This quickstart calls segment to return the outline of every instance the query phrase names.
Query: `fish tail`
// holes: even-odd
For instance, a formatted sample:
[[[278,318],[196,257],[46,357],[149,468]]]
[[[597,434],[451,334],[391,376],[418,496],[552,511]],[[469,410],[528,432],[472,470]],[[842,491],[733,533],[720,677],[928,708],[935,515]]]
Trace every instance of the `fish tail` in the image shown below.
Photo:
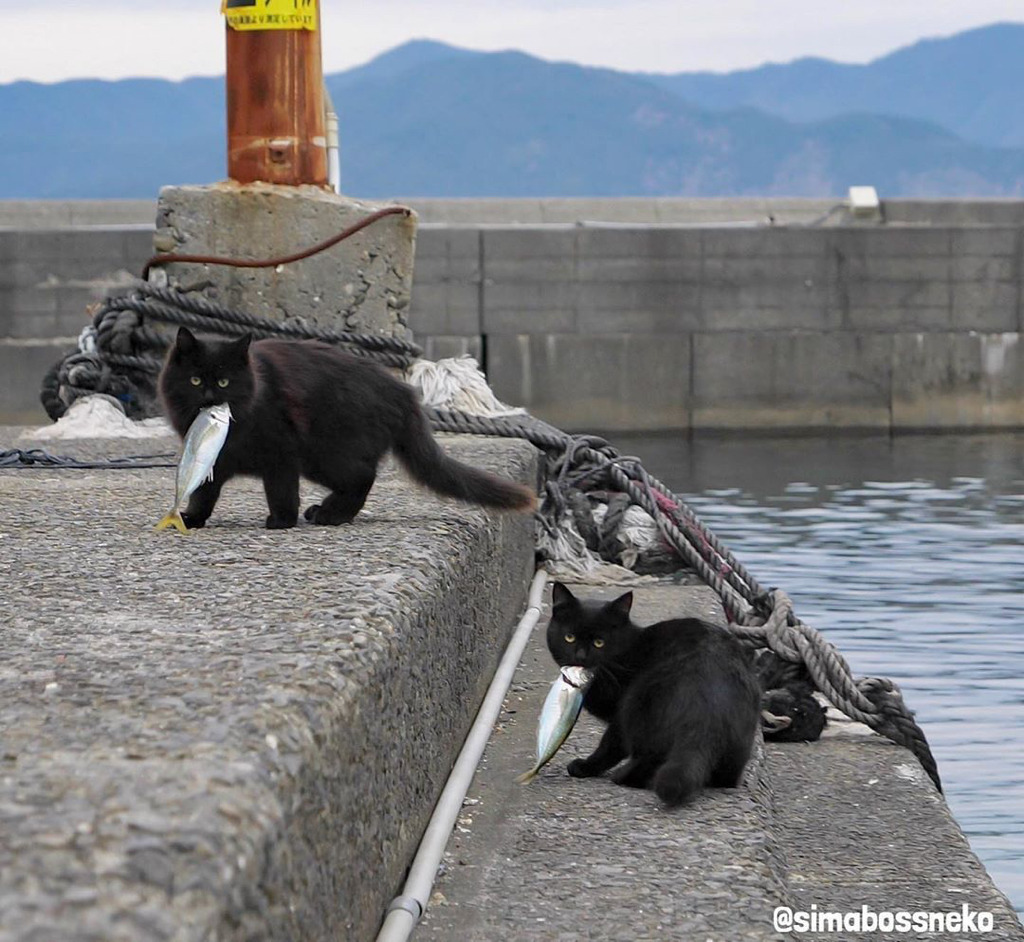
[[[524,784],[533,780],[537,775],[539,771],[539,767],[530,770],[516,777],[516,783]]]
[[[154,527],[155,531],[160,531],[169,527],[173,527],[183,534],[187,534],[189,532],[179,511],[175,510],[165,515]]]

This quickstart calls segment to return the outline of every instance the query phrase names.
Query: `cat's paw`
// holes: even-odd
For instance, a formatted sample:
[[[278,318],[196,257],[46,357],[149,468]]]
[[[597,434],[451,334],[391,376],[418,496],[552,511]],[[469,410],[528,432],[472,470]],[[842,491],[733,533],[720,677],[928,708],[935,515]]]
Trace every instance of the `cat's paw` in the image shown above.
[[[650,778],[649,774],[641,771],[628,764],[611,773],[610,777],[614,783],[621,786],[642,789],[648,786]]]
[[[592,777],[595,773],[589,765],[584,759],[575,759],[567,764],[567,771],[570,776],[579,778]]]
[[[205,527],[208,518],[202,518],[190,515],[184,511],[181,516],[186,528],[190,530],[195,529],[199,529]]]
[[[315,522],[316,515],[321,508],[321,504],[314,504],[306,508],[303,515],[305,520],[312,522]]]
[[[284,518],[271,515],[267,517],[265,525],[267,529],[276,530],[293,528],[296,524],[298,520],[294,517]]]
[[[321,505],[317,505],[308,509],[305,513],[305,518],[312,523],[316,525],[327,526],[337,526],[351,522],[352,516],[340,515],[335,511],[331,511]]]

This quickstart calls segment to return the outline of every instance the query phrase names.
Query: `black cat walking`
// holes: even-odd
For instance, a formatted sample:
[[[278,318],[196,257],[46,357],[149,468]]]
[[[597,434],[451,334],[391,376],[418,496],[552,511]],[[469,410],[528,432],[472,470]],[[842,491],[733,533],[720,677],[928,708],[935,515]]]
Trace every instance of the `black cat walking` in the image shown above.
[[[444,496],[503,510],[530,510],[535,505],[535,494],[521,485],[453,460],[438,446],[413,389],[376,364],[320,342],[240,339],[233,341],[200,340],[182,326],[160,374],[159,389],[166,413],[177,433],[183,436],[201,409],[223,401],[230,405],[233,419],[227,439],[215,465],[213,479],[196,489],[182,517],[189,528],[204,527],[226,482],[237,474],[262,477],[269,511],[265,526],[272,529],[292,528],[298,520],[300,475],[331,490],[322,503],[307,508],[305,518],[317,524],[334,525],[350,522],[363,507],[384,455],[390,450],[415,480]]]
[[[737,785],[751,753],[759,721],[761,689],[749,653],[724,629],[696,618],[672,619],[642,629],[630,621],[631,591],[608,603],[580,600],[559,582],[552,589],[553,614],[547,630],[548,647],[559,666],[580,665],[596,673],[584,696],[584,709],[609,724],[598,746],[589,758],[572,760],[566,769],[574,777],[597,776],[626,760],[611,776],[616,783],[637,788],[652,788],[666,805],[675,806],[689,801],[705,786],[730,787]]]

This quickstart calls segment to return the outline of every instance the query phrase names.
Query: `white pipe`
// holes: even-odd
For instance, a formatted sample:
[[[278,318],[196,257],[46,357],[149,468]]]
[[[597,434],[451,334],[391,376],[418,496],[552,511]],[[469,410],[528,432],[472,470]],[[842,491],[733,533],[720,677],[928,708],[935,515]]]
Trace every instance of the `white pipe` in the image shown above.
[[[532,631],[539,619],[546,581],[546,571],[538,570],[531,584],[526,611],[516,628],[493,677],[483,701],[433,812],[411,866],[401,894],[388,905],[384,922],[375,942],[406,942],[426,908],[440,862],[507,692]]]
[[[332,111],[327,114],[326,126],[328,146],[327,150],[328,164],[328,182],[332,190],[337,193],[341,193],[340,178],[341,173],[340,166],[340,157],[338,123],[337,115]]]
[[[340,193],[340,160],[339,123],[330,94],[325,83],[323,88],[325,107],[325,127],[327,146],[328,172],[328,183],[333,192]]]

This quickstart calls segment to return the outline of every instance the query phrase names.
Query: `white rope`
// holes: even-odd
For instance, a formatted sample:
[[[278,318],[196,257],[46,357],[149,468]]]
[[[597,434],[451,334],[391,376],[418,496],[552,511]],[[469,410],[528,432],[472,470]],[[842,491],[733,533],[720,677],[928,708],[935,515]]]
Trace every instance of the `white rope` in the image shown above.
[[[156,418],[134,421],[128,418],[119,402],[110,396],[103,394],[92,394],[75,400],[64,415],[55,423],[41,428],[26,429],[19,437],[24,439],[41,440],[104,439],[111,438],[142,439],[173,435],[173,430],[163,418]]]
[[[620,555],[623,567],[633,571],[640,555],[656,548],[661,544],[660,532],[655,521],[643,508],[633,505],[626,510],[617,533],[619,541],[623,548]],[[608,504],[598,503],[592,511],[595,522],[600,526],[604,521]]]
[[[431,407],[461,411],[473,415],[492,417],[526,415],[526,409],[509,406],[497,399],[490,388],[476,360],[467,354],[454,358],[444,358],[437,361],[418,359],[405,372],[405,380],[417,390],[424,405]]]
[[[570,515],[566,514],[550,531],[545,524],[538,522],[536,530],[536,544],[539,556],[545,559],[544,568],[552,578],[561,581],[593,585],[640,585],[656,581],[655,577],[639,575],[627,568],[601,559],[592,552],[577,529]]]

